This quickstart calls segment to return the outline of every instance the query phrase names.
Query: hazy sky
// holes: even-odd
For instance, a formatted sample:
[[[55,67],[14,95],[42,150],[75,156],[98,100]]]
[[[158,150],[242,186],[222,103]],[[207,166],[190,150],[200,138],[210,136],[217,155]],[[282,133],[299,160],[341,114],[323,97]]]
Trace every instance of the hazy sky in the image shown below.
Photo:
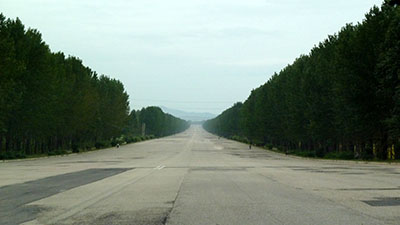
[[[27,27],[36,28],[42,33],[44,41],[49,45],[52,51],[58,51],[81,58],[85,65],[102,74],[121,80],[130,96],[131,108],[137,109],[150,105],[162,105],[172,108],[189,111],[219,113],[238,101],[244,101],[253,89],[265,83],[274,72],[279,72],[284,66],[293,62],[298,55],[308,53],[313,46],[338,30],[347,23],[358,23],[373,5],[380,5],[383,0],[338,0],[332,1],[310,0],[143,0],[17,0],[0,0],[0,12],[9,18],[19,17]]]

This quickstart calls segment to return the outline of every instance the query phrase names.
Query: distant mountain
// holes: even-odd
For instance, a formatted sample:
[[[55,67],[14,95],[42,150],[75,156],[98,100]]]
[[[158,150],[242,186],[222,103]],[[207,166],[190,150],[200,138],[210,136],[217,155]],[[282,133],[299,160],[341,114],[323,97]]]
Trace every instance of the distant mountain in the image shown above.
[[[159,106],[163,111],[176,117],[186,120],[195,122],[196,121],[202,121],[214,118],[217,116],[211,113],[203,112],[205,113],[193,112],[188,112],[180,110],[172,109],[169,108],[164,106]]]

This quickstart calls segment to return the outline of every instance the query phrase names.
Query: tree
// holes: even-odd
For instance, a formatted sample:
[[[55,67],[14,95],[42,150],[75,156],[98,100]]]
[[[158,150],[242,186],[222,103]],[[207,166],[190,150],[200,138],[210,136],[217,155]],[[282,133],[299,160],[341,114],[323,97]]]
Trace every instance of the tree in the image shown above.
[[[286,150],[301,151],[306,149],[314,151],[316,155],[323,156],[331,152],[348,152],[364,158],[378,157],[383,159],[387,157],[387,149],[394,145],[398,152],[400,145],[400,8],[395,6],[395,1],[385,1],[381,8],[374,7],[367,13],[363,22],[356,25],[348,24],[341,29],[337,34],[328,36],[328,38],[314,47],[308,55],[303,55],[296,59],[293,64],[289,65],[273,76],[263,85],[253,90],[248,98],[240,108],[239,112],[232,107],[215,118],[204,123],[204,128],[211,132],[225,136],[233,136],[240,135],[260,145],[272,144]],[[241,120],[239,128],[233,128],[229,125],[236,120]]]

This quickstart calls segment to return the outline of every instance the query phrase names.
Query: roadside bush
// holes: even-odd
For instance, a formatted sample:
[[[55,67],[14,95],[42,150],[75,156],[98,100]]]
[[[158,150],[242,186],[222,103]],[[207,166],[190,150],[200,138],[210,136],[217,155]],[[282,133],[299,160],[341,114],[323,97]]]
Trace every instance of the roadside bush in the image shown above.
[[[79,153],[79,146],[76,144],[72,144],[71,149],[72,147],[72,152],[75,153]]]
[[[325,154],[325,152],[323,148],[317,148],[315,152],[315,156],[319,158],[323,158]]]
[[[8,151],[10,152],[6,152],[5,155],[5,159],[16,159],[16,156],[14,152],[12,151]]]
[[[120,144],[124,142],[129,143],[134,143],[146,140],[154,139],[155,137],[155,135],[147,135],[145,136],[128,136],[122,137],[124,138],[119,141]]]
[[[295,155],[305,157],[316,157],[316,155],[315,151],[296,151],[292,153]],[[291,152],[288,152],[288,154],[291,154]]]
[[[48,156],[61,155],[63,155],[69,153],[65,150],[55,150],[57,151],[52,151],[48,152]]]
[[[57,155],[55,151],[50,151],[46,154],[49,156]]]
[[[272,150],[273,146],[272,144],[267,144],[266,143],[265,148]]]
[[[365,149],[362,152],[361,150],[360,157],[361,159],[366,160],[373,160],[374,158],[372,147],[371,145],[366,145]]]
[[[252,145],[257,146],[263,146],[264,144],[264,143],[260,141],[256,141],[252,143]]]
[[[0,159],[3,160],[9,159],[13,159],[15,158],[13,153],[9,152],[2,152],[0,155]]]
[[[114,147],[118,144],[118,141],[115,139],[114,138],[111,142],[111,146]]]
[[[17,151],[15,155],[16,158],[26,158],[26,154],[25,153],[21,151]]]
[[[131,136],[127,137],[129,136],[125,136],[124,139],[125,142],[128,143],[128,144],[133,142],[133,138]]]
[[[249,143],[249,140],[245,137],[243,137],[235,135],[233,137],[232,135],[230,139],[240,142],[245,143]]]
[[[354,159],[354,153],[350,151],[343,151],[341,152],[330,152],[326,154],[325,154],[324,158],[329,159],[342,159],[347,160]]]
[[[141,141],[141,138],[137,136],[135,137],[133,137],[132,142],[137,142]]]
[[[5,160],[6,159],[5,152],[0,152],[0,160]]]
[[[109,143],[105,142],[96,142],[95,144],[95,148],[98,149],[104,148],[109,146]],[[115,143],[114,147],[116,145]]]
[[[88,151],[92,150],[93,146],[94,145],[90,143],[86,143],[84,146],[84,148],[87,152]]]
[[[1,152],[0,155],[0,160],[17,159],[26,158],[26,154],[23,152],[19,151],[15,152],[14,151],[10,151],[8,152]]]

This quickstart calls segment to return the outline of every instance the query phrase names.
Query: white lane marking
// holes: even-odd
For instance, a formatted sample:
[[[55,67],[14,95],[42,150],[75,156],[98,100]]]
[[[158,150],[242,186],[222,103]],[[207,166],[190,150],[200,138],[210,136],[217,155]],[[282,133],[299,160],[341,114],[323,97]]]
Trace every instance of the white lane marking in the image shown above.
[[[153,169],[160,170],[162,169],[165,168],[165,165],[160,165],[156,167]]]

